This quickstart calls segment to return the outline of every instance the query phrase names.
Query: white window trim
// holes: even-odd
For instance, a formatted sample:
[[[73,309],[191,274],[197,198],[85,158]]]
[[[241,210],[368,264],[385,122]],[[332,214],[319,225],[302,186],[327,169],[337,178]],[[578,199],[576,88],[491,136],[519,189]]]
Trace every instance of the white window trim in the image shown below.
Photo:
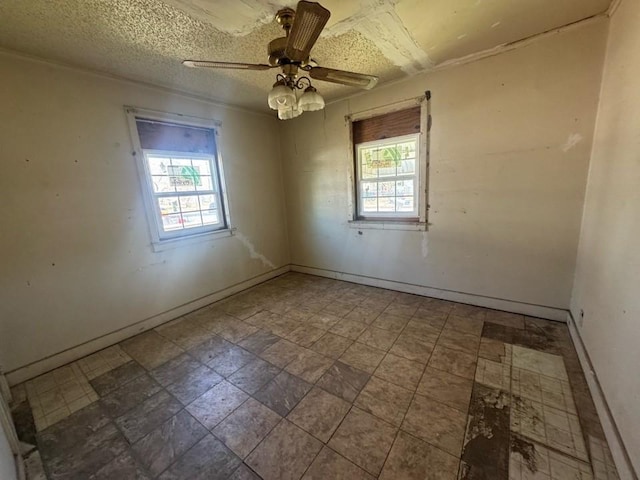
[[[395,230],[418,231],[427,231],[427,224],[423,222],[396,220],[392,221],[376,220],[355,220],[348,222],[350,228],[361,230],[365,230],[369,229],[374,230]]]
[[[348,203],[347,224],[352,229],[375,229],[394,230],[427,231],[428,225],[429,147],[430,126],[429,121],[429,103],[425,94],[419,97],[410,99],[393,104],[350,114],[345,117],[345,123],[348,130],[348,148],[347,155],[349,165],[347,174],[348,190]],[[418,181],[419,185],[417,194],[419,199],[418,208],[418,221],[396,217],[386,220],[380,217],[369,219],[360,218],[356,209],[358,192],[358,179],[356,169],[356,158],[353,140],[353,122],[413,107],[417,105],[421,106],[420,119],[419,150],[419,176]]]
[[[214,167],[211,174],[212,179],[216,184],[217,190],[205,191],[192,191],[194,195],[205,194],[216,196],[218,205],[224,205],[222,195],[222,181],[219,177],[215,156],[208,154],[177,152],[158,150],[143,150],[144,159],[143,164],[145,175],[143,180],[152,199],[153,210],[155,223],[159,234],[160,241],[165,241],[183,237],[208,233],[215,231],[227,230],[226,221],[226,214],[217,227],[213,225],[205,225],[198,227],[192,227],[188,229],[169,231],[164,231],[162,220],[157,203],[157,198],[165,196],[185,195],[192,192],[177,192],[170,194],[159,194],[153,190],[152,175],[148,166],[148,157],[152,156],[174,158],[194,159],[211,161]],[[223,208],[220,213],[224,215]]]
[[[135,158],[136,167],[140,184],[142,191],[146,217],[151,238],[151,248],[156,252],[232,235],[234,230],[231,223],[230,208],[225,181],[220,134],[221,123],[215,120],[125,106],[133,148],[132,154]],[[155,200],[150,183],[151,179],[145,159],[145,152],[141,146],[136,124],[136,117],[173,123],[182,125],[212,129],[215,136],[216,152],[213,160],[217,169],[216,176],[219,176],[220,196],[222,200],[224,217],[226,221],[226,226],[215,230],[191,229],[184,230],[180,233],[167,236],[161,236],[162,226],[158,217]],[[174,153],[179,156],[198,157],[210,157],[210,155],[190,154],[183,152],[170,152],[162,151],[157,153],[167,154]]]

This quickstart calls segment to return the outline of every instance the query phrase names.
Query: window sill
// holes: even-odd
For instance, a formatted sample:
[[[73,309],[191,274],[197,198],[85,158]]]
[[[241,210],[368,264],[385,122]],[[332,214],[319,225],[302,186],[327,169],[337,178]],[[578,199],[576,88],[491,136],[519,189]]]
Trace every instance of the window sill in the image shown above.
[[[353,220],[348,222],[350,228],[357,229],[368,229],[391,230],[420,231],[426,231],[427,229],[428,223],[424,222],[414,221],[390,220]]]
[[[204,233],[156,241],[152,242],[152,248],[154,252],[159,252],[171,249],[203,242],[210,240],[232,236],[235,228],[230,228],[222,230],[218,230],[211,232]]]

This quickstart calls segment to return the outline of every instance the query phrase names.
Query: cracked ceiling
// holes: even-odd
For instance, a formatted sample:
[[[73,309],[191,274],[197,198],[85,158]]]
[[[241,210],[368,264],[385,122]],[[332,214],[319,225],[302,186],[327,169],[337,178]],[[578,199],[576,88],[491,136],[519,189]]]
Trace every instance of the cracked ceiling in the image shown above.
[[[273,20],[273,15],[281,6],[295,6],[295,2],[283,0],[70,0],[0,0],[0,17],[4,26],[0,31],[0,47],[42,58],[174,89],[253,110],[268,111],[266,95],[274,80],[275,71],[194,70],[183,67],[179,62],[185,58],[262,63],[266,62],[266,47],[269,41],[282,35],[282,31]],[[312,53],[312,58],[323,66],[378,75],[383,83],[427,70],[444,62],[535,35],[606,11],[611,0],[407,0],[322,0],[322,4],[332,12],[331,19]],[[356,90],[349,87],[317,82],[318,89],[328,100],[353,94]]]

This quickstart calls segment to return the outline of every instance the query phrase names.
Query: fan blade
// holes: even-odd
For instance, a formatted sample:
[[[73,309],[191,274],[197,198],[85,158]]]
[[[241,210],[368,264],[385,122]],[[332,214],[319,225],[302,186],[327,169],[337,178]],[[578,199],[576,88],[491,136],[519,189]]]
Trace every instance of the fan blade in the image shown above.
[[[309,71],[310,77],[314,79],[324,81],[362,88],[367,90],[372,88],[378,83],[378,77],[374,76],[352,72],[321,67],[311,67]]]
[[[210,61],[194,60],[185,60],[181,63],[187,67],[196,68],[215,68],[230,69],[253,70],[267,70],[274,67],[264,64],[237,63],[229,62]]]
[[[298,3],[293,24],[290,31],[285,51],[285,56],[290,60],[294,62],[301,62],[307,59],[312,48],[330,17],[330,11],[321,6],[320,4],[303,0]]]

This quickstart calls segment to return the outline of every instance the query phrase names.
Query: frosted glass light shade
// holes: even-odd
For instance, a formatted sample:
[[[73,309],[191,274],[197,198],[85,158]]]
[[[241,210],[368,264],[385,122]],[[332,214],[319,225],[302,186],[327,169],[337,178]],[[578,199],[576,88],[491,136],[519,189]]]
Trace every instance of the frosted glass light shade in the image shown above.
[[[276,110],[282,108],[289,107],[296,103],[296,97],[294,92],[291,88],[287,86],[282,83],[277,83],[270,92],[268,96],[268,103],[270,108]]]
[[[295,104],[290,107],[278,108],[278,118],[282,120],[286,120],[294,118],[299,116],[304,112],[297,106],[299,105]]]
[[[305,91],[301,97],[299,101],[299,108],[304,111],[315,111],[323,109],[325,106],[325,102],[323,98],[317,91],[314,87],[308,87]]]

